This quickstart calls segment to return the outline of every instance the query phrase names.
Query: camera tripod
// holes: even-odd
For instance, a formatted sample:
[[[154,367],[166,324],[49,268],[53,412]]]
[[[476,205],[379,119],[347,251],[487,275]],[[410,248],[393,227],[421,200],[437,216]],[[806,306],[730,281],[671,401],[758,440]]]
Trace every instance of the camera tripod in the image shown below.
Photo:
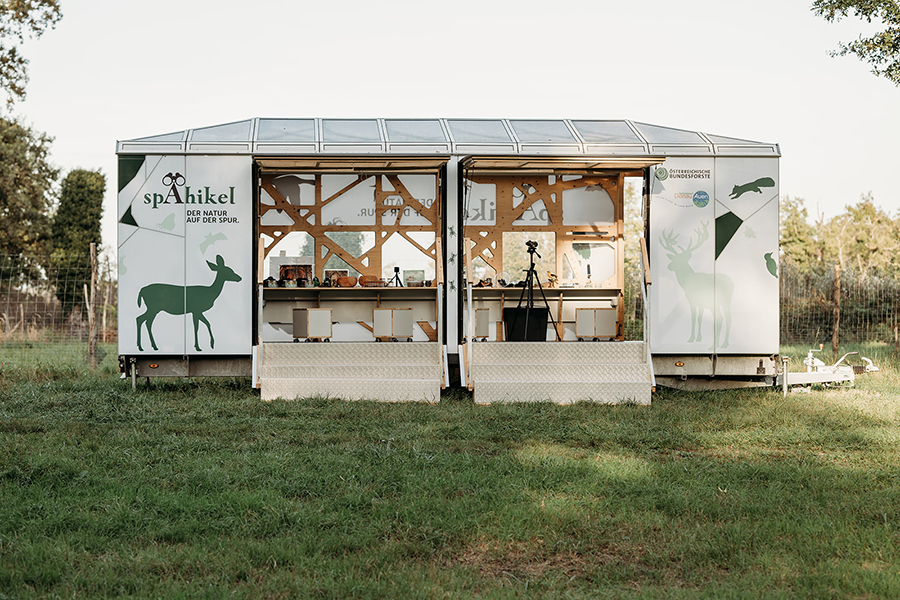
[[[524,338],[527,342],[529,320],[535,307],[534,286],[536,282],[538,289],[546,311],[547,317],[553,327],[557,340],[560,340],[559,333],[554,320],[548,303],[539,279],[535,275],[535,254],[541,259],[541,255],[537,253],[537,242],[531,241],[527,241],[526,245],[530,260],[530,264],[527,273],[522,292],[517,306],[516,317],[511,322],[509,327],[510,331],[524,312]],[[545,341],[543,339],[530,341]]]
[[[387,286],[403,287],[403,284],[400,278],[399,274],[400,268],[398,267],[394,267],[394,274],[392,278],[388,281]]]

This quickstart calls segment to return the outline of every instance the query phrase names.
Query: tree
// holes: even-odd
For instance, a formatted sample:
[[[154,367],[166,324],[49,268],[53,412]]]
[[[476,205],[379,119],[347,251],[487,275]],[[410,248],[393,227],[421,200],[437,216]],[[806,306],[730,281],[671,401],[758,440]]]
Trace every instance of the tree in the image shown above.
[[[817,257],[821,254],[818,245],[815,228],[808,221],[808,213],[802,198],[785,196],[780,202],[780,248],[786,261],[806,270],[811,268]]]
[[[70,254],[87,255],[91,243],[101,244],[100,221],[102,214],[102,202],[106,187],[105,177],[101,172],[76,169],[68,174],[62,183],[59,207],[53,220],[52,231],[53,253],[60,252]]]
[[[359,257],[372,246],[367,246],[365,242],[366,235],[362,232],[354,231],[338,231],[340,226],[336,225],[336,230],[326,233],[327,237],[355,258]],[[315,271],[317,277],[325,269],[348,269],[349,276],[356,276],[360,274],[334,253],[320,269]],[[305,233],[305,239],[300,251],[300,256],[314,257],[315,262],[319,262],[320,258],[315,256],[315,242],[313,236]]]
[[[47,253],[46,244],[50,231],[50,219],[49,212],[53,202],[52,187],[58,175],[58,170],[52,167],[48,161],[50,138],[44,134],[37,133],[17,122],[0,117],[0,213],[0,253],[7,255],[24,255],[34,256]],[[34,265],[31,261],[31,268],[24,264],[17,275],[31,275]]]
[[[84,300],[83,285],[90,273],[90,264],[89,255],[91,243],[101,244],[100,221],[102,214],[102,203],[106,185],[105,176],[100,172],[77,169],[70,172],[62,182],[59,207],[53,220],[51,239],[53,248],[52,263],[57,270],[61,270],[58,279],[56,291],[57,298],[62,302],[64,311],[69,312],[76,307],[80,307]]]
[[[829,259],[840,263],[844,268],[856,267],[861,274],[865,274],[870,270],[883,273],[896,270],[893,258],[900,246],[900,218],[896,222],[884,211],[876,206],[871,193],[863,195],[856,205],[846,207],[846,212],[835,217],[821,227],[820,236],[824,242],[826,255]]]
[[[644,229],[642,210],[642,204],[641,187],[636,186],[631,180],[625,183],[624,197],[625,203],[624,209],[625,263],[626,273],[639,276],[641,267],[642,257],[640,245],[640,239],[643,235]]]
[[[27,70],[28,60],[19,53],[17,45],[23,43],[26,37],[38,38],[48,27],[52,29],[62,16],[58,0],[0,0],[0,83],[7,93],[7,104],[11,105],[15,100],[22,100],[25,96],[25,86],[28,80]]]
[[[900,247],[900,218],[893,220],[889,214],[875,205],[872,194],[861,195],[860,201],[855,206],[847,206],[845,212],[817,225],[817,234],[823,247],[824,263],[838,262],[844,269],[856,269],[861,274],[866,274],[870,271],[883,274],[898,271],[893,258]]]
[[[885,30],[867,38],[862,37],[846,45],[841,42],[839,51],[832,52],[832,56],[854,54],[872,65],[874,74],[885,77],[900,87],[900,4],[895,0],[814,0],[812,8],[816,15],[824,17],[827,21],[832,22],[852,14],[871,23],[874,19],[882,21]]]

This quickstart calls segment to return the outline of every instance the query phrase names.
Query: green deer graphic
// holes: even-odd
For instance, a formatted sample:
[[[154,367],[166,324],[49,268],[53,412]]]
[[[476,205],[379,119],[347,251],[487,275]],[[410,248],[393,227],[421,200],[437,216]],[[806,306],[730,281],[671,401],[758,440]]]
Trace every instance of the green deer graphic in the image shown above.
[[[183,315],[189,313],[193,316],[195,350],[201,351],[198,339],[198,328],[201,321],[208,329],[210,340],[210,348],[214,348],[214,339],[210,324],[203,314],[212,307],[221,293],[226,281],[241,282],[241,277],[225,264],[221,255],[216,255],[216,264],[206,261],[209,268],[216,273],[213,283],[208,286],[183,286],[160,283],[149,284],[140,290],[137,301],[139,307],[145,302],[147,310],[136,318],[137,332],[137,345],[139,350],[143,351],[141,340],[141,326],[146,323],[147,331],[153,350],[158,350],[152,332],[152,325],[158,313],[165,312],[174,315]]]
[[[687,343],[702,342],[701,335],[702,318],[705,311],[709,310],[714,318],[720,314],[723,319],[715,324],[715,336],[717,344],[720,348],[727,348],[731,323],[731,304],[734,284],[730,277],[723,274],[696,273],[690,265],[691,253],[709,239],[708,222],[704,222],[695,231],[698,235],[697,242],[693,243],[693,236],[689,240],[687,249],[677,243],[678,235],[663,230],[660,240],[661,246],[670,253],[666,256],[671,260],[667,268],[675,273],[677,281],[684,291],[690,306],[691,318],[691,333]],[[724,339],[720,336],[724,325]]]

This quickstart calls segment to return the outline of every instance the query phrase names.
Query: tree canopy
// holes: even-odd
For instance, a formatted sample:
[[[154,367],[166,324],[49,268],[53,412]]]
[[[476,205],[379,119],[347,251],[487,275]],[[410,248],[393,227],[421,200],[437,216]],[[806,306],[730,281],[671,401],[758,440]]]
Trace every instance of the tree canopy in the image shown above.
[[[27,70],[28,60],[18,52],[18,46],[28,37],[38,38],[48,28],[53,28],[62,16],[58,0],[0,0],[0,84],[6,92],[8,105],[25,97],[25,86],[28,80]]]
[[[821,217],[814,226],[807,223],[807,212],[801,198],[782,198],[780,207],[781,235],[780,247],[785,260],[805,271],[829,271],[835,263],[863,274],[895,274],[900,272],[900,266],[893,260],[900,248],[900,214],[895,218],[875,204],[871,193],[862,195],[858,203],[846,207],[846,211],[828,220]]]
[[[100,227],[103,196],[105,192],[106,182],[104,175],[100,172],[76,169],[68,174],[62,182],[59,207],[53,220],[52,231],[53,253],[62,252],[69,254],[88,255],[91,243],[101,244]]]
[[[780,200],[780,247],[785,259],[804,269],[811,268],[820,255],[815,229],[808,221],[808,213],[802,198],[786,196]]]
[[[0,171],[0,253],[9,255],[28,254],[46,254],[45,244],[50,232],[50,210],[52,206],[52,188],[59,171],[50,165],[48,156],[51,139],[45,134],[35,132],[17,122],[0,117],[0,163],[3,167]]]
[[[80,283],[90,274],[90,246],[93,242],[99,246],[101,241],[100,224],[102,213],[102,204],[107,181],[102,173],[80,169],[75,169],[66,176],[62,183],[60,194],[60,203],[53,220],[51,239],[53,250],[51,261],[54,267],[59,270],[80,276],[60,278],[56,288],[56,295],[63,304],[65,313],[76,307],[80,307],[84,299],[83,287]]]
[[[841,43],[839,51],[835,51],[831,55],[841,55],[854,54],[871,65],[873,74],[885,77],[900,87],[900,4],[895,0],[814,0],[812,7],[813,12],[831,22],[852,14],[871,23],[875,20],[884,24],[884,30],[866,38],[861,36],[848,44]]]
[[[870,193],[862,196],[856,205],[846,207],[846,212],[835,217],[820,227],[819,236],[826,255],[844,267],[853,266],[862,274],[872,271],[884,273],[896,269],[893,258],[900,247],[900,219],[894,220],[883,210],[876,206]]]

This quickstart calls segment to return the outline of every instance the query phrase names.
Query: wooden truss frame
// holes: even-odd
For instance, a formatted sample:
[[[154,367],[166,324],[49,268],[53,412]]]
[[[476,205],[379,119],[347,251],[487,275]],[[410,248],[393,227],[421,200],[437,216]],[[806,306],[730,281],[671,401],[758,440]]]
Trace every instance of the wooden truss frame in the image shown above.
[[[498,274],[504,271],[503,232],[553,232],[556,236],[556,274],[562,274],[566,258],[575,276],[574,283],[582,287],[588,284],[588,276],[581,268],[572,243],[585,242],[604,242],[612,246],[616,253],[616,273],[603,281],[591,281],[593,288],[624,289],[624,173],[609,175],[584,174],[581,178],[567,181],[558,175],[551,184],[548,174],[481,174],[476,170],[465,172],[464,179],[481,184],[494,184],[496,188],[496,225],[465,225],[464,236],[470,240],[472,258],[481,258]],[[609,195],[614,205],[614,222],[582,226],[563,225],[562,195],[565,190],[600,185]],[[539,201],[544,201],[550,224],[530,225],[512,225]],[[516,190],[525,197],[516,207],[514,197]],[[522,252],[522,248],[516,248],[515,252]]]
[[[274,202],[273,206],[264,202],[261,193],[258,206],[260,245],[264,247],[261,258],[265,259],[283,237],[292,232],[304,232],[313,236],[315,252],[315,276],[324,277],[324,266],[332,256],[337,256],[362,275],[373,276],[381,280],[383,262],[382,253],[383,245],[396,233],[400,235],[416,249],[435,262],[436,280],[442,280],[442,260],[440,248],[441,224],[439,176],[435,171],[435,201],[428,207],[414,197],[403,184],[398,173],[348,173],[357,178],[327,198],[323,196],[322,173],[311,173],[298,171],[289,173],[314,179],[314,205],[296,205],[291,203],[275,188],[274,179],[284,174],[261,174],[259,185]],[[375,191],[373,200],[374,224],[362,225],[324,224],[322,218],[323,208],[374,177]],[[375,245],[356,258],[325,234],[329,232],[370,232],[375,231]],[[294,222],[289,225],[262,225],[263,218],[270,211],[282,211]],[[401,225],[405,208],[413,210],[430,223],[420,225]],[[433,232],[436,240],[426,248],[408,234],[417,231]],[[396,216],[392,225],[382,225],[388,212]],[[393,189],[386,189],[384,182],[385,178]],[[263,234],[272,240],[265,244]]]

